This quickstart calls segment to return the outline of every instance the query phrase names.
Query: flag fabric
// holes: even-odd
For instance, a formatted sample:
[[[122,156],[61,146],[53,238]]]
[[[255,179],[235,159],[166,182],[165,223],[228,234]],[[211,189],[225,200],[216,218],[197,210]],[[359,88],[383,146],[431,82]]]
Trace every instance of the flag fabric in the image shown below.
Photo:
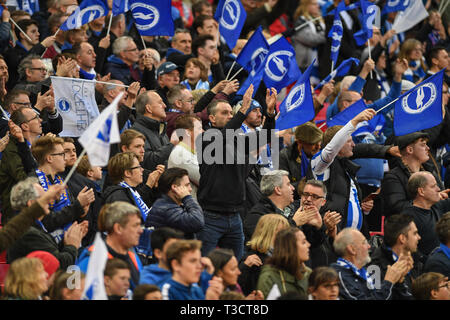
[[[338,58],[341,41],[343,34],[343,27],[342,22],[340,16],[340,12],[345,9],[345,4],[344,0],[342,0],[338,5],[335,10],[333,24],[327,36],[332,39],[331,44],[331,51],[330,58],[334,66],[336,66]]]
[[[411,1],[412,0],[387,0],[385,4],[384,5],[382,12],[382,15],[392,12],[401,11],[405,10],[409,5]]]
[[[122,91],[108,107],[104,109],[97,119],[86,129],[79,139],[80,143],[86,151],[90,162],[91,166],[98,166],[102,167],[107,165],[110,153],[110,144],[116,143],[120,143],[120,135],[117,117],[118,104],[124,93]]]
[[[173,36],[175,28],[171,12],[171,0],[160,0],[156,1],[142,0],[129,0],[128,3],[134,19],[136,27],[140,35],[145,36]]]
[[[288,41],[283,37],[281,37],[270,46],[270,49],[264,64],[264,69],[263,80],[267,87],[268,88],[274,87],[279,93],[284,88],[300,78],[301,72],[296,62],[294,49]]]
[[[219,30],[220,34],[224,37],[229,48],[232,49],[236,46],[237,40],[238,40],[247,17],[247,14],[240,0],[220,0],[215,13],[214,18],[219,24]]]
[[[378,7],[370,2],[365,0],[360,0],[360,5],[362,14],[361,15],[361,19],[362,29],[354,34],[354,37],[358,46],[363,46],[373,35],[373,23],[375,19],[378,9]]]
[[[97,232],[94,242],[93,246],[93,250],[90,256],[87,269],[85,281],[85,285],[82,296],[82,300],[108,300],[104,284],[104,271],[108,258],[108,251],[106,246],[99,232]]]
[[[399,97],[394,107],[394,131],[396,136],[404,135],[433,127],[441,123],[443,119],[442,108],[442,90],[444,69],[423,81],[412,89]]]
[[[265,38],[262,33],[262,28],[260,25],[248,41],[239,54],[236,59],[236,62],[240,64],[250,75],[254,75],[256,71],[259,67],[264,61],[266,57],[269,52],[270,46]]]
[[[129,9],[129,5],[128,0],[113,0],[112,11],[112,15],[115,16],[127,12]]]
[[[341,10],[338,11],[349,11],[357,8],[360,7],[360,3],[358,2],[356,2],[349,5],[350,6],[346,6]],[[337,8],[335,8],[327,13],[326,16],[335,15]]]
[[[352,136],[356,136],[365,135],[369,133],[379,135],[379,134],[384,127],[386,121],[384,115],[380,113],[381,114],[376,114],[371,120],[367,121],[360,122],[357,126],[356,130],[353,132]]]
[[[327,122],[327,126],[328,128],[336,125],[345,125],[357,115],[366,109],[367,107],[362,98],[354,103],[344,110],[340,112],[335,116],[329,120]]]
[[[266,300],[277,300],[281,295],[281,293],[279,289],[277,284],[275,283],[272,287],[267,296]]]
[[[254,85],[254,89],[252,97],[255,95],[263,78],[264,74],[265,64],[265,59],[261,64],[257,70],[250,74],[241,86],[236,95],[244,95],[246,91],[250,86],[252,84]]]
[[[408,6],[405,10],[398,13],[391,28],[396,31],[397,35],[398,34],[406,31],[410,29],[427,17],[429,15],[422,2],[423,1],[417,0],[413,1],[411,0]]]
[[[279,109],[280,111],[280,115],[276,122],[275,128],[279,130],[283,130],[292,128],[301,125],[306,122],[312,120],[315,116],[314,106],[310,82],[310,76],[315,59],[314,60],[285,98],[280,105]]]
[[[63,130],[59,135],[62,137],[79,137],[94,120],[98,117],[99,113],[98,107],[95,98],[95,81],[84,80],[75,78],[57,77],[52,76],[51,79],[54,91],[55,105],[63,120]]]
[[[17,0],[18,8],[20,10],[22,10],[29,13],[31,15],[32,15],[40,10],[39,5],[39,0]]]
[[[338,68],[337,68],[331,73],[314,88],[314,90],[318,90],[319,89],[324,85],[333,79],[337,76],[345,76],[348,72],[350,69],[352,65],[353,62],[357,65],[359,64],[359,60],[355,58],[350,58],[345,60],[340,64]]]
[[[94,20],[107,15],[109,11],[109,8],[106,0],[84,0],[73,12],[61,26],[60,29],[64,31],[80,28],[81,26],[86,24]]]

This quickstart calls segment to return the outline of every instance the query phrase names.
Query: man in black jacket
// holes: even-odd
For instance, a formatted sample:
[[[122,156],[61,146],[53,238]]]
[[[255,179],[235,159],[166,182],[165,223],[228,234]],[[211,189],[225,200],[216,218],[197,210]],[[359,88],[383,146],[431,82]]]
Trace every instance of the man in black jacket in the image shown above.
[[[371,269],[375,266],[379,268],[379,275],[382,279],[385,276],[388,266],[394,264],[402,254],[408,256],[409,262],[414,265],[411,270],[405,277],[404,281],[395,284],[392,291],[392,300],[412,300],[411,287],[413,279],[418,277],[423,272],[423,265],[420,261],[420,253],[417,252],[419,240],[421,239],[416,226],[411,216],[400,214],[390,216],[385,222],[384,231],[384,243],[374,251],[371,256]]]
[[[426,261],[424,271],[427,272],[437,272],[442,274],[447,277],[450,277],[450,216],[450,212],[446,212],[439,220],[436,225],[436,232],[438,236],[440,242],[440,246],[432,252]]]
[[[197,142],[199,152],[200,180],[197,198],[204,212],[205,220],[205,225],[198,237],[202,242],[202,254],[206,255],[218,245],[225,248],[233,249],[236,257],[239,261],[243,254],[244,240],[242,221],[239,213],[244,210],[245,198],[245,181],[249,172],[249,151],[262,145],[257,143],[263,130],[245,135],[241,132],[236,135],[236,130],[240,129],[251,103],[253,91],[253,85],[251,85],[244,96],[241,108],[233,118],[231,105],[225,100],[214,100],[208,107],[208,114],[212,127],[205,131]],[[274,122],[276,98],[276,90],[272,88],[272,94],[267,90],[266,100],[268,105],[267,116],[264,129],[274,128]],[[256,159],[251,160],[256,164]]]
[[[144,158],[146,162],[144,166],[150,170],[154,170],[158,164],[167,165],[167,161],[174,146],[174,144],[169,139],[166,134],[166,122],[163,121],[166,117],[166,105],[156,91],[147,91],[138,96],[135,104],[137,116],[132,128],[133,129],[143,134],[146,138],[145,145],[145,154]]]

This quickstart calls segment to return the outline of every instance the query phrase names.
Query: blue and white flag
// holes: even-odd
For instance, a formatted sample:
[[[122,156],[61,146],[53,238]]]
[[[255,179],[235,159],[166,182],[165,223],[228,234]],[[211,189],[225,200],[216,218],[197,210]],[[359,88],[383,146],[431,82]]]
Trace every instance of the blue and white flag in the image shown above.
[[[353,62],[357,65],[359,64],[359,60],[355,58],[350,58],[345,60],[340,64],[338,68],[337,68],[331,73],[314,88],[314,90],[318,90],[319,89],[324,85],[333,79],[337,76],[343,76],[347,75],[347,74],[350,69],[352,65]]]
[[[270,49],[264,64],[264,71],[263,80],[267,87],[268,88],[274,87],[279,93],[284,88],[300,78],[302,74],[296,62],[294,49],[288,41],[283,36],[270,46]]]
[[[107,15],[109,11],[107,0],[84,0],[67,19],[61,26],[60,29],[64,31],[73,29],[77,29],[86,24],[94,20]]]
[[[402,11],[406,9],[409,5],[411,0],[387,0],[385,4],[384,5],[382,12],[383,15],[391,12]]]
[[[56,77],[52,76],[51,78],[54,95],[55,106],[57,109],[63,120],[63,130],[59,135],[62,137],[79,137],[94,121],[98,117],[99,112],[95,97],[95,81],[80,79],[76,78]]]
[[[314,60],[295,85],[280,105],[280,115],[276,122],[275,128],[279,130],[283,130],[292,128],[301,125],[306,122],[312,120],[315,116],[313,99],[311,91],[310,78],[311,71],[315,60]]]
[[[343,27],[342,22],[340,16],[340,12],[345,9],[345,4],[344,0],[342,0],[338,5],[335,11],[333,25],[329,31],[328,36],[332,39],[331,44],[331,51],[330,58],[334,66],[336,66],[337,62],[342,38],[343,34]]]
[[[240,64],[250,75],[254,75],[259,66],[263,63],[269,52],[270,46],[265,38],[262,33],[262,28],[260,25],[248,41],[239,54],[236,59],[236,62]]]
[[[395,18],[392,28],[396,31],[397,34],[404,32],[412,28],[429,15],[422,1],[418,0],[413,1],[411,0],[405,10],[398,13]]]
[[[442,92],[444,69],[423,81],[418,85],[398,98],[394,108],[394,131],[396,136],[404,135],[433,127],[441,123],[443,119],[442,108]]]
[[[348,6],[343,7],[345,8],[338,10],[341,11],[348,11],[353,10],[360,7],[360,3],[358,2],[356,2],[351,4]],[[337,8],[335,8],[327,13],[326,16],[335,15]]]
[[[120,142],[120,135],[117,117],[118,104],[124,93],[122,91],[108,107],[103,110],[99,116],[86,130],[79,139],[80,144],[83,146],[87,153],[91,166],[98,166],[102,167],[107,165],[110,153],[110,146],[111,144]]]
[[[366,109],[367,107],[363,99],[360,99],[348,107],[344,110],[340,112],[335,116],[329,120],[327,122],[327,127],[331,127],[337,125],[345,125],[357,115]]]
[[[134,19],[136,27],[140,35],[145,36],[174,36],[174,29],[175,29],[171,11],[171,0],[160,0],[156,1],[144,0],[129,0],[128,3]]]
[[[236,95],[244,95],[246,91],[250,86],[252,84],[254,85],[254,89],[252,97],[255,95],[263,78],[264,74],[265,64],[265,60],[264,60],[257,70],[249,74],[247,78],[241,86]]]
[[[18,8],[20,10],[22,10],[29,13],[31,15],[32,15],[40,10],[39,5],[39,0],[17,0]]]
[[[90,256],[87,269],[85,281],[85,285],[82,296],[82,300],[108,300],[104,284],[104,271],[108,258],[108,251],[106,246],[99,232],[97,231],[93,246],[93,250]]]
[[[215,13],[214,18],[219,24],[219,30],[220,34],[224,37],[229,48],[232,49],[236,46],[237,40],[238,40],[247,17],[247,14],[240,0],[220,0]]]
[[[112,11],[112,15],[115,16],[127,12],[129,9],[129,0],[113,0]]]
[[[379,113],[374,116],[371,120],[367,121],[360,122],[357,126],[356,130],[353,132],[352,136],[357,136],[371,134],[378,136],[384,127],[384,126],[386,122],[385,118],[383,114]]]
[[[377,13],[379,9],[376,5],[368,1],[364,0],[360,0],[360,5],[362,13],[361,18],[362,29],[354,34],[354,37],[358,46],[364,45],[373,35],[373,24]]]

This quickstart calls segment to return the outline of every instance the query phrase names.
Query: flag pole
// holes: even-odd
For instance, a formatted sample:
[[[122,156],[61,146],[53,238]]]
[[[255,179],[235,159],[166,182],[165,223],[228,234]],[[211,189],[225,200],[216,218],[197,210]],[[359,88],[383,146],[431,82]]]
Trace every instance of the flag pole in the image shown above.
[[[2,106],[0,104],[0,108],[2,112],[6,119],[7,120],[8,120],[9,122],[10,118]]]
[[[311,20],[307,21],[304,23],[294,28],[295,31],[297,31],[304,27],[305,26],[309,23],[317,20],[321,18],[321,16],[317,17]]]
[[[10,20],[15,26],[16,27],[18,28],[20,32],[24,34],[27,39],[31,42],[32,42],[31,38],[22,30],[12,18],[9,18]]]
[[[368,44],[368,53],[369,59],[372,59],[371,55],[371,51],[370,40],[369,38],[367,42]],[[370,69],[370,76],[372,80],[373,78],[372,69],[371,71]]]
[[[64,188],[65,187],[73,174],[75,171],[75,170],[79,164],[82,158],[86,153],[87,152],[85,148],[83,148],[83,150],[77,159],[77,160],[73,166],[72,167],[63,183]]]
[[[242,67],[228,80],[231,81],[243,70],[243,67]]]
[[[142,35],[141,36],[140,35],[143,46],[144,50],[147,50],[145,42]]]
[[[449,0],[444,4],[446,5],[443,5],[442,11],[439,11],[440,14],[444,13],[447,7],[450,2],[450,0]]]
[[[326,125],[326,120],[323,124],[318,127],[318,129],[320,129]]]
[[[43,57],[47,51],[48,49],[47,47],[41,56],[42,59]],[[60,30],[60,28],[58,28],[54,35],[56,38],[56,36]]]
[[[332,61],[331,64],[331,72],[330,72],[331,74],[334,70],[334,61]]]
[[[380,109],[376,111],[376,115],[377,114],[381,111],[397,101],[400,97],[399,97],[395,99]]]
[[[110,33],[111,24],[112,24],[113,13],[111,11],[111,15],[109,21],[107,32],[106,36],[108,36]]]
[[[225,79],[226,80],[228,80],[229,77],[231,72],[232,71],[234,66],[235,66],[236,62],[236,60],[235,60],[232,65],[231,68],[230,68],[228,73]]]

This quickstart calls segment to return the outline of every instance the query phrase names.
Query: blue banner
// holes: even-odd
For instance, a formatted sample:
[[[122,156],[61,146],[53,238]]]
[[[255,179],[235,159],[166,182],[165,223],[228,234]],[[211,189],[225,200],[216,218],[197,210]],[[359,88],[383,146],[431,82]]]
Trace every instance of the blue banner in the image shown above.
[[[112,11],[113,16],[116,16],[123,13],[127,12],[129,9],[129,5],[128,0],[113,0]]]
[[[373,23],[375,19],[377,11],[378,11],[378,7],[370,2],[365,0],[360,0],[360,5],[362,13],[361,18],[362,29],[354,34],[354,37],[358,46],[364,45],[373,35]]]
[[[246,91],[250,86],[252,84],[254,85],[254,89],[252,97],[255,95],[263,78],[264,74],[265,62],[264,60],[259,67],[255,72],[250,73],[250,74],[241,86],[236,95],[244,95]]]
[[[18,5],[18,9],[27,12],[31,15],[32,15],[40,10],[39,5],[39,0],[17,0]]]
[[[382,12],[383,15],[391,12],[402,11],[406,9],[410,4],[411,0],[387,0],[385,4],[384,5]]]
[[[345,125],[357,115],[366,109],[367,107],[363,99],[360,99],[354,103],[344,110],[339,113],[328,121],[327,122],[327,126],[330,127],[337,125]]]
[[[106,0],[84,0],[67,19],[60,27],[61,30],[65,31],[73,29],[77,29],[86,24],[94,20],[107,15],[109,11],[108,5]]]
[[[399,98],[395,104],[394,111],[394,131],[396,136],[404,135],[433,127],[441,123],[443,119],[442,108],[442,92],[444,69],[423,81],[415,87],[401,96]]]
[[[229,48],[232,49],[236,46],[237,41],[239,38],[247,16],[247,14],[240,0],[220,0],[215,13],[214,18],[219,24],[219,30],[220,34],[224,37]]]
[[[311,91],[310,78],[311,71],[315,60],[314,60],[295,85],[280,105],[280,115],[276,122],[276,129],[281,130],[289,129],[301,125],[306,122],[312,120],[315,116],[313,99]]]
[[[250,75],[254,74],[261,64],[263,63],[269,52],[270,46],[265,38],[262,33],[262,28],[260,25],[257,30],[253,34],[241,51],[237,57],[236,62],[240,64]]]
[[[141,36],[174,36],[174,24],[171,12],[171,0],[129,0],[128,4],[134,18],[136,27]]]
[[[345,4],[344,0],[342,0],[338,5],[335,11],[333,25],[329,31],[328,36],[332,39],[331,46],[331,51],[330,58],[334,66],[336,66],[337,62],[342,38],[343,34],[343,27],[342,22],[340,16],[340,12],[345,9]]]
[[[357,65],[359,64],[359,60],[355,58],[350,58],[345,60],[340,64],[338,68],[337,68],[331,73],[314,88],[314,90],[318,90],[319,89],[324,85],[333,79],[337,76],[343,76],[347,75],[347,74],[350,69],[352,65],[353,62]]]
[[[294,49],[288,41],[283,37],[272,44],[264,64],[265,65],[263,79],[268,89],[269,88],[273,87],[279,92],[285,87],[297,80],[301,77],[301,72],[296,62]]]

